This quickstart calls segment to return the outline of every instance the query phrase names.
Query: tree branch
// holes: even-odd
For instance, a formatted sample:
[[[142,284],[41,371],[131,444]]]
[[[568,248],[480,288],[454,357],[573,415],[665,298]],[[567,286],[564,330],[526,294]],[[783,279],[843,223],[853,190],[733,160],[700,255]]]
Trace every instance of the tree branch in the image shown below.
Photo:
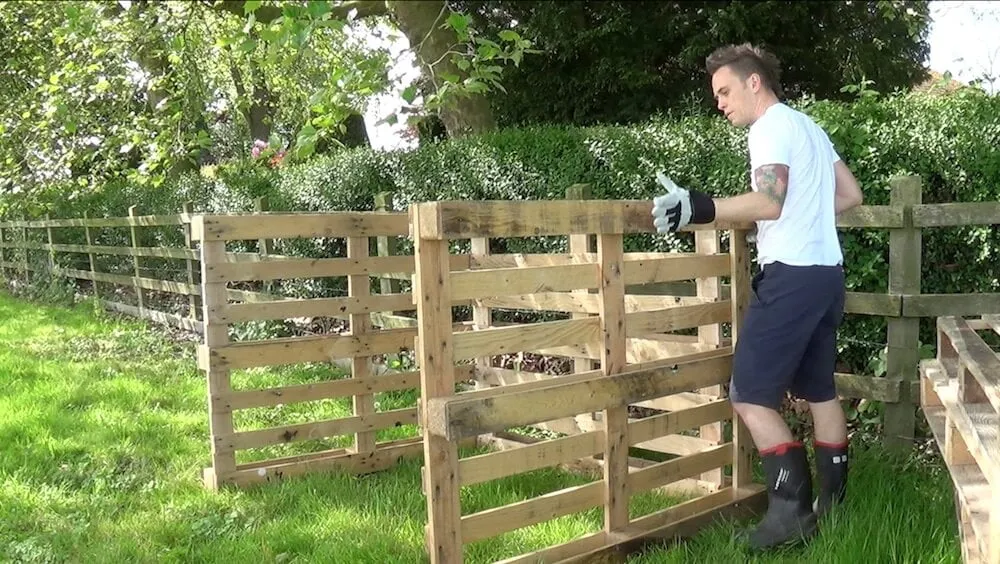
[[[351,0],[338,5],[331,6],[330,13],[336,19],[346,19],[352,8],[357,10],[356,18],[360,19],[368,17],[388,14],[388,9],[384,0]],[[237,15],[245,18],[244,0],[222,0],[217,2],[209,3],[210,7]],[[282,8],[278,6],[263,5],[254,12],[256,21],[266,24],[282,17]]]

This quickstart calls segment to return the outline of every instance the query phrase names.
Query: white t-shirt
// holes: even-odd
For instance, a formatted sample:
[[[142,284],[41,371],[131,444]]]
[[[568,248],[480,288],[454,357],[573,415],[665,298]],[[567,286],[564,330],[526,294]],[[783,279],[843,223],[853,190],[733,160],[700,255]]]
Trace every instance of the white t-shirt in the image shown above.
[[[836,228],[834,163],[840,159],[827,134],[805,114],[779,102],[769,107],[761,117],[750,126],[748,138],[751,170],[750,175],[752,190],[758,191],[753,171],[759,166],[769,164],[784,164],[789,166],[789,178],[786,197],[780,217],[775,220],[757,221],[757,233],[758,263],[762,266],[775,260],[791,265],[842,265],[843,257]]]

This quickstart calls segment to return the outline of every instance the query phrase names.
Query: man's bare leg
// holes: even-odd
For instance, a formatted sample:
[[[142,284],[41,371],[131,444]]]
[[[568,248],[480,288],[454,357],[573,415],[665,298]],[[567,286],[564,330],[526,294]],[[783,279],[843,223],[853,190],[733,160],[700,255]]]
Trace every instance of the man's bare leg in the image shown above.
[[[780,445],[795,442],[791,432],[780,413],[770,408],[754,404],[733,402],[733,407],[750,432],[755,445],[759,451],[768,451]]]
[[[809,404],[815,432],[815,451],[819,486],[818,497],[813,507],[818,515],[823,515],[834,505],[842,502],[845,497],[848,471],[848,442],[846,420],[843,409],[838,399]]]

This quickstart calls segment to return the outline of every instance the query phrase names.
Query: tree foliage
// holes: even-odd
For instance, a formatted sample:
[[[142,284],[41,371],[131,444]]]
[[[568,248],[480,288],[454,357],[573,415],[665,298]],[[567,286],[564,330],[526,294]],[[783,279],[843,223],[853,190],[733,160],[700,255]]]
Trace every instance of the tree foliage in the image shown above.
[[[659,111],[679,106],[712,107],[703,64],[708,53],[726,43],[754,42],[773,50],[783,63],[783,84],[790,100],[806,93],[824,99],[845,99],[840,86],[872,79],[876,88],[886,92],[911,86],[924,78],[923,62],[928,54],[928,5],[922,2],[896,1],[796,2],[774,1],[736,2],[702,1],[667,2],[641,1],[593,1],[533,2],[517,0],[450,0],[453,8],[473,14],[475,22],[488,34],[512,28],[542,51],[505,75],[506,94],[492,97],[496,118],[501,125],[536,123],[628,123],[642,120]]]
[[[443,0],[398,3],[381,1],[218,1],[46,2],[31,0],[6,4],[0,12],[0,27],[9,53],[0,102],[0,191],[14,192],[58,185],[68,198],[123,182],[158,185],[186,170],[246,155],[254,146],[262,164],[272,166],[338,147],[346,136],[356,136],[357,121],[373,97],[388,91],[390,60],[385,48],[370,45],[367,37],[410,30],[421,34],[410,39],[435,86],[425,97],[423,105],[448,117],[449,133],[476,131],[468,124],[494,125],[484,94],[499,88],[503,66],[518,64],[531,45],[511,31],[493,38],[477,32],[466,15],[451,12]],[[407,84],[403,93],[413,100],[416,88]]]

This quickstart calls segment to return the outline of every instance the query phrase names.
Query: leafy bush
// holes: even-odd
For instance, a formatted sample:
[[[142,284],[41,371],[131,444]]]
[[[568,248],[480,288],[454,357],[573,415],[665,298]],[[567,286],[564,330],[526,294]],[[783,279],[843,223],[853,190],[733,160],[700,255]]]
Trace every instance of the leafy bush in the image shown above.
[[[594,199],[648,199],[657,193],[654,172],[665,169],[679,184],[728,196],[747,190],[748,170],[745,130],[736,129],[717,116],[678,114],[661,116],[638,125],[589,127],[543,126],[509,129],[428,145],[412,151],[381,152],[355,148],[315,159],[306,164],[271,169],[255,161],[226,163],[196,176],[186,176],[158,189],[114,185],[73,199],[60,198],[58,186],[44,193],[5,201],[7,214],[51,212],[54,217],[79,217],[85,209],[92,215],[125,215],[128,205],[138,202],[140,213],[176,213],[184,201],[193,201],[197,211],[218,212],[251,211],[255,197],[266,196],[273,211],[370,210],[376,193],[392,191],[396,210],[419,201],[560,199],[570,184],[590,183]],[[1000,98],[967,88],[946,96],[912,93],[883,97],[864,92],[853,104],[804,99],[791,103],[814,117],[829,132],[837,148],[862,183],[868,205],[889,204],[889,181],[894,175],[917,174],[922,178],[924,203],[1000,200],[1000,162],[995,152],[1000,142]],[[922,291],[926,293],[1000,292],[996,263],[1000,265],[1000,232],[989,227],[927,229],[923,235]],[[847,229],[841,232],[847,258],[848,290],[866,292],[887,291],[888,231]],[[886,341],[884,319],[850,315],[842,332],[843,356],[854,370],[868,371]],[[565,238],[526,238],[494,242],[493,252],[544,252],[565,250]],[[629,236],[627,250],[691,250],[693,238],[683,236]],[[344,255],[342,240],[286,242],[279,252],[312,256]],[[298,296],[330,291],[329,285],[296,288]],[[934,342],[931,323],[923,324],[922,342]]]

